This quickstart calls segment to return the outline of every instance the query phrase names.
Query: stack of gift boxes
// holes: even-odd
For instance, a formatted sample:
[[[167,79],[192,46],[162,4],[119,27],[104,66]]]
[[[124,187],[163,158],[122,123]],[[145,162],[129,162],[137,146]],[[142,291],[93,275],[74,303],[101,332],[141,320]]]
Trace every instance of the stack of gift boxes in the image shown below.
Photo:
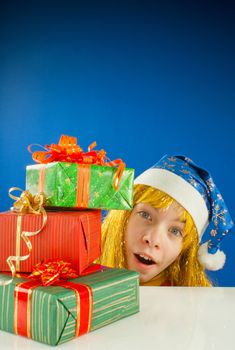
[[[137,273],[123,269],[108,268],[94,263],[101,255],[101,209],[115,209],[128,210],[132,208],[134,170],[125,167],[121,160],[106,162],[105,151],[94,151],[92,146],[86,153],[79,147],[75,138],[62,135],[58,145],[45,146],[45,151],[33,152],[33,158],[38,163],[26,167],[26,190],[18,197],[13,195],[14,187],[11,191],[11,197],[16,199],[13,210],[0,214],[0,329],[13,333],[26,336],[37,341],[52,345],[56,345],[135,313],[139,311],[138,286],[139,282]]]

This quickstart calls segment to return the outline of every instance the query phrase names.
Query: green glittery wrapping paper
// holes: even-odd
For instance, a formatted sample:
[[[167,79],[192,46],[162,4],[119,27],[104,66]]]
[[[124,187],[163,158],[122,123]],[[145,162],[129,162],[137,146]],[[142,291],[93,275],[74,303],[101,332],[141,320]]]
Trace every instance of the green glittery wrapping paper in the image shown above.
[[[90,331],[92,331],[136,313],[139,311],[139,276],[136,272],[123,269],[116,269],[108,268],[106,270],[70,280],[71,282],[88,285],[92,288],[93,302]],[[52,286],[44,287],[40,286],[32,290],[32,297],[30,307],[30,332],[33,340],[51,345],[57,345],[73,339],[75,335],[76,321],[76,298],[73,290],[57,286]],[[11,284],[4,286],[0,286],[0,329],[11,333],[15,333],[14,326],[14,296],[15,286],[21,282],[28,281],[24,278],[15,278]],[[8,280],[12,277],[0,273],[0,279]]]
[[[133,205],[133,193],[134,169],[126,168],[122,176],[118,190],[115,190],[113,186],[113,180],[117,170],[117,167],[94,165],[90,165],[90,176],[88,202],[85,206],[77,206],[77,190],[78,186],[83,186],[83,184],[79,182],[79,169],[78,164],[65,162],[52,162],[54,163],[30,165],[26,167],[26,189],[30,191],[33,195],[40,191],[40,173],[44,168],[45,174],[44,186],[42,189],[47,198],[46,206],[59,207],[82,208],[104,209],[106,210],[113,209],[130,210]]]

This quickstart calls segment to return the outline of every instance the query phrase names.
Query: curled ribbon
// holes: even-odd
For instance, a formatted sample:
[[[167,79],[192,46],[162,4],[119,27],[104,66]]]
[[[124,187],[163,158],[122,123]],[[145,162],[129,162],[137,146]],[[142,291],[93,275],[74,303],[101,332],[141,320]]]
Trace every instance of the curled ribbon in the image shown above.
[[[124,171],[126,166],[124,162],[120,159],[110,161],[106,155],[106,153],[103,149],[99,150],[93,150],[96,145],[95,140],[88,148],[88,152],[84,152],[81,147],[77,143],[77,138],[65,135],[61,135],[60,139],[58,144],[47,145],[43,146],[35,144],[36,145],[29,145],[28,148],[29,152],[32,153],[32,157],[35,162],[45,164],[56,161],[73,162],[80,164],[92,164],[108,166],[118,166],[118,169],[115,175],[113,183],[115,190],[118,190],[122,175]],[[44,149],[44,151],[31,151],[32,146],[38,146]]]
[[[32,272],[28,277],[33,279],[40,280],[43,286],[48,286],[54,284],[60,280],[65,280],[78,277],[78,275],[75,270],[71,268],[71,263],[58,259],[54,259],[56,260],[49,260],[46,262],[42,262],[35,265]]]
[[[24,261],[28,259],[32,250],[32,245],[28,237],[35,236],[40,233],[46,224],[47,220],[47,215],[45,209],[43,208],[46,198],[43,193],[36,194],[34,197],[29,191],[24,191],[17,187],[13,187],[9,189],[9,195],[12,199],[16,200],[11,209],[19,214],[17,219],[16,246],[16,256],[9,256],[7,259],[7,264],[9,265],[12,275],[12,279],[6,282],[1,282],[0,280],[0,285],[6,285],[11,283],[13,278],[16,276],[16,271],[19,266],[20,261]],[[37,230],[32,232],[26,231],[21,231],[22,218],[22,214],[26,213],[32,213],[38,215],[42,214],[42,223],[41,228]],[[21,257],[19,253],[20,247],[20,237],[22,237],[28,249],[28,254]],[[22,191],[20,197],[16,196],[11,193],[14,191]],[[14,260],[17,263],[15,268],[14,262]]]

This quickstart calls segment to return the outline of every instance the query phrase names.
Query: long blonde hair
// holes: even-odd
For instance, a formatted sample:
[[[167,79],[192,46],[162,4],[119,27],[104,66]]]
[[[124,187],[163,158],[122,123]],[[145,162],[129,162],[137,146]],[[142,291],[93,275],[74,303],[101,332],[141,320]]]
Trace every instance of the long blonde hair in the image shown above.
[[[199,240],[196,228],[190,214],[185,210],[183,210],[181,219],[185,221],[184,234],[182,250],[178,258],[168,267],[158,275],[143,285],[160,285],[166,281],[170,282],[173,286],[212,286],[203,268],[199,262],[197,257],[199,246]],[[101,257],[99,260],[100,263],[111,267],[127,268],[126,264],[124,235],[131,212],[132,211],[120,210],[111,210],[104,220],[102,227],[102,240],[103,252]],[[166,209],[173,203],[177,203],[173,198],[161,191],[145,185],[135,185],[134,190],[134,205],[141,202],[149,204],[156,208],[162,209]]]

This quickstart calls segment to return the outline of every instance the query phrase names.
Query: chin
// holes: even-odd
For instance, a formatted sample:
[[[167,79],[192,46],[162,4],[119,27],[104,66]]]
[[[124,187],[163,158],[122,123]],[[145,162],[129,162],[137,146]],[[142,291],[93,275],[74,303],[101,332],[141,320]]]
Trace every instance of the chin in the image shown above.
[[[140,274],[140,283],[145,283],[151,281],[152,278],[153,277],[149,278],[146,276],[141,276]]]

